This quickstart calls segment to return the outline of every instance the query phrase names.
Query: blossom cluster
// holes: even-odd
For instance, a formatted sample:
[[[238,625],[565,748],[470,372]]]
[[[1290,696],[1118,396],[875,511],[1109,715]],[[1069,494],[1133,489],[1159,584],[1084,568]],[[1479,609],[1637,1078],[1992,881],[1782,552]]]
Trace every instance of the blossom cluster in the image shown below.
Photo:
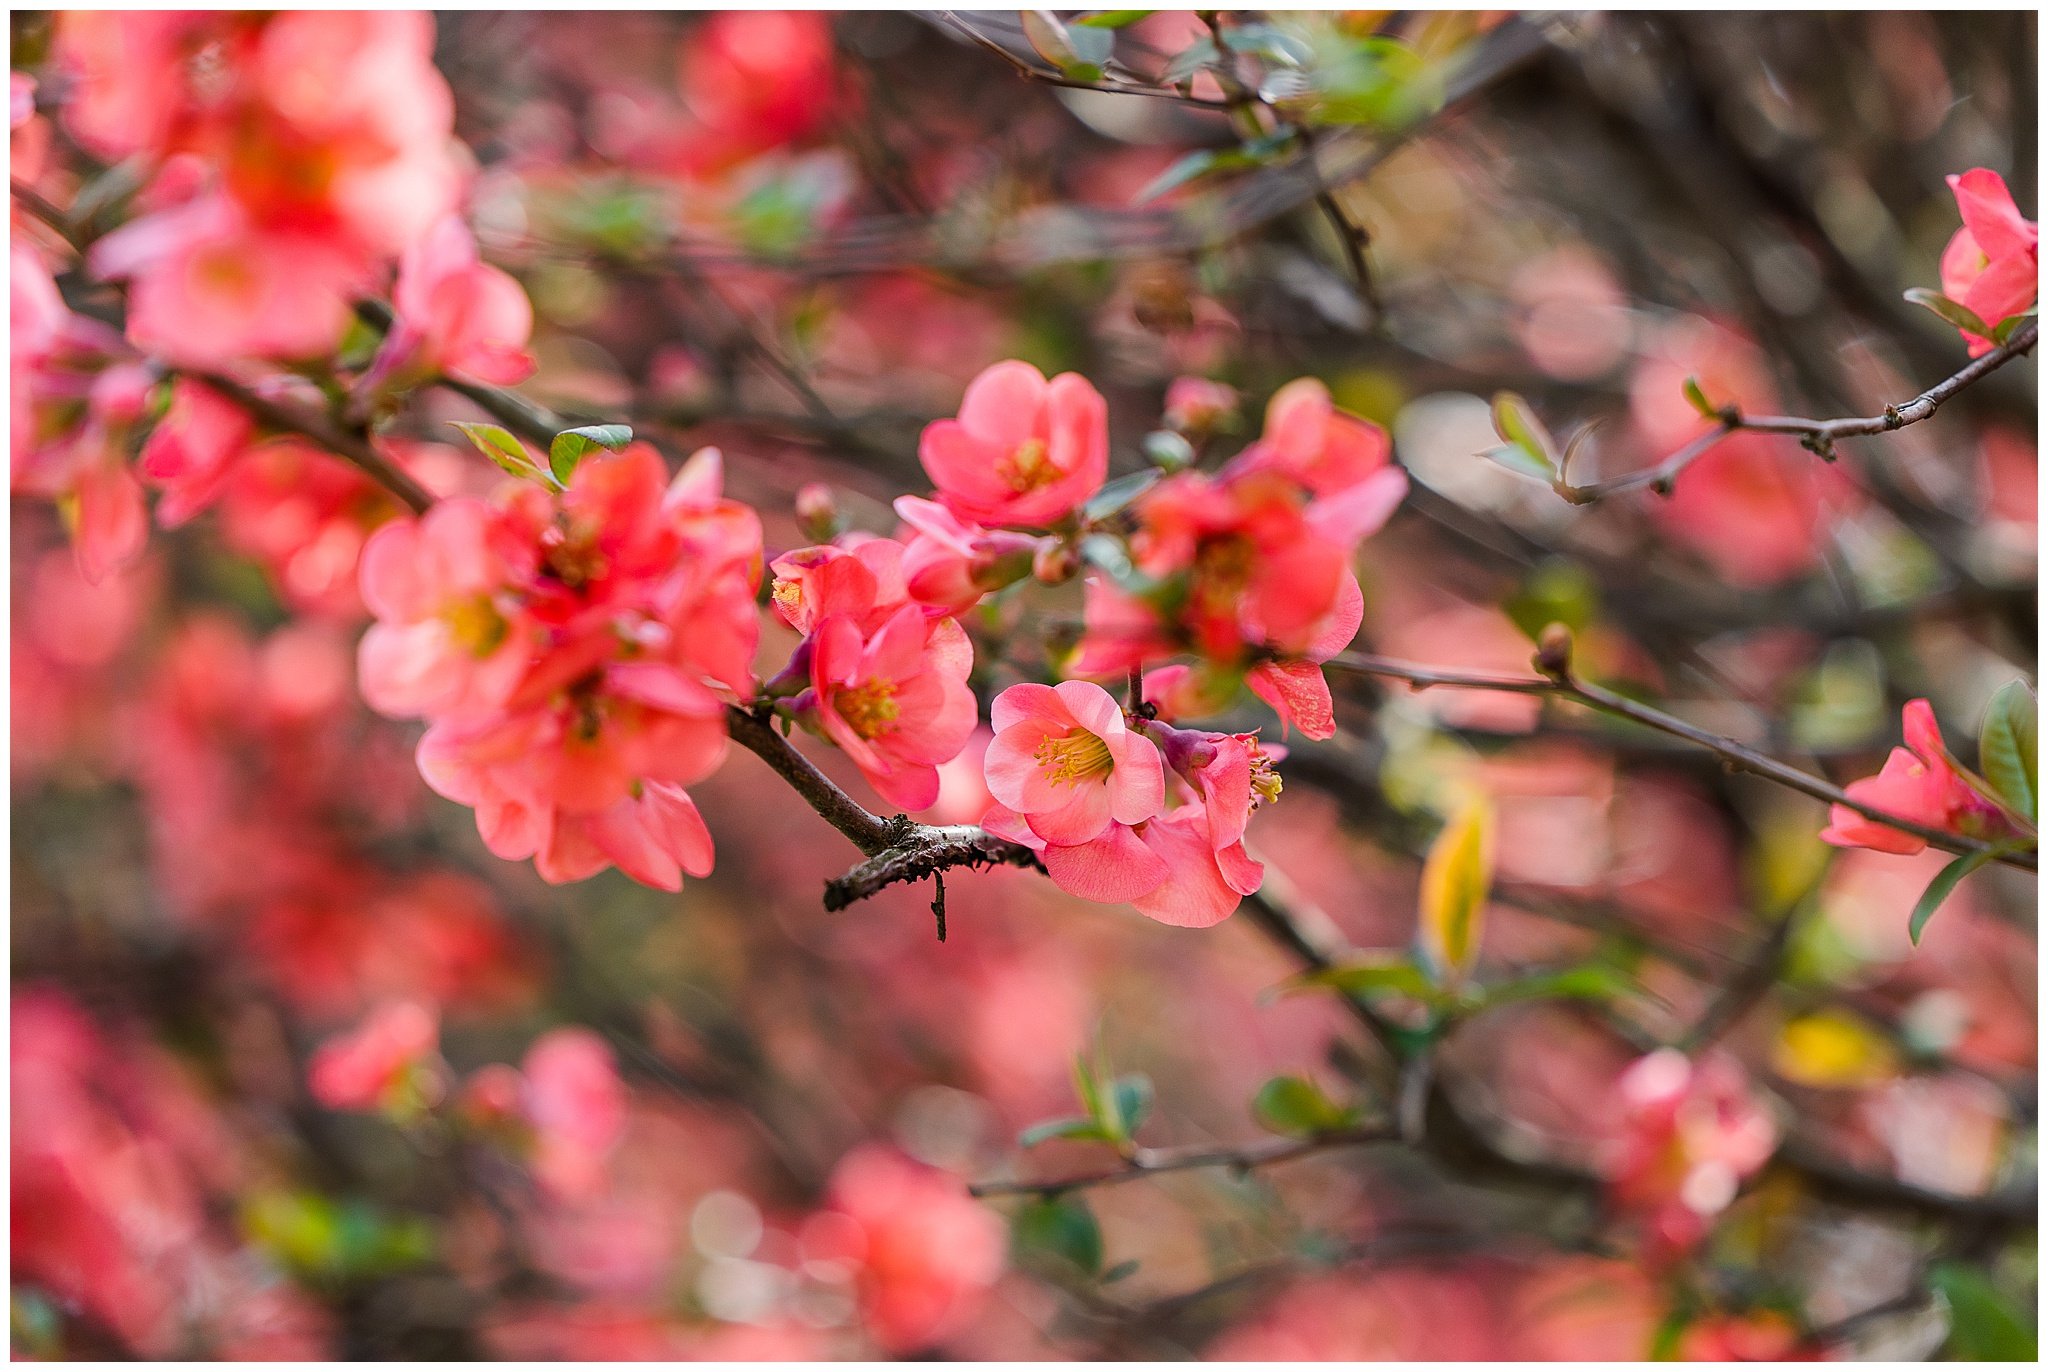
[[[761,575],[761,528],[751,509],[722,497],[722,460],[716,449],[701,450],[671,480],[653,447],[638,444],[583,460],[560,490],[522,479],[507,480],[489,499],[454,498],[380,529],[362,552],[362,598],[377,620],[361,641],[359,673],[365,700],[384,714],[430,721],[417,751],[421,771],[435,791],[475,808],[479,832],[492,852],[508,859],[532,857],[545,880],[577,881],[613,864],[649,885],[677,890],[683,872],[704,875],[713,863],[710,834],[685,788],[714,772],[726,750],[725,703],[749,696],[758,622],[753,596]]]

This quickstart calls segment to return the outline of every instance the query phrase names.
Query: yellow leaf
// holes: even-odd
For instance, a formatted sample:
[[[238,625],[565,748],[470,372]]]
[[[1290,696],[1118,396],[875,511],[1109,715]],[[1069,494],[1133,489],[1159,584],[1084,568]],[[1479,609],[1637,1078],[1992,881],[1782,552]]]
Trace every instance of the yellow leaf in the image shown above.
[[[1796,1018],[1784,1025],[1772,1055],[1773,1068],[1786,1080],[1811,1087],[1841,1089],[1865,1088],[1888,1079],[1897,1073],[1897,1056],[1891,1044],[1865,1021],[1841,1010],[1823,1010]]]
[[[1493,874],[1493,813],[1489,798],[1476,791],[1453,813],[1432,846],[1423,869],[1420,900],[1420,927],[1424,951],[1446,986],[1463,981],[1476,957],[1480,941],[1482,912]]]

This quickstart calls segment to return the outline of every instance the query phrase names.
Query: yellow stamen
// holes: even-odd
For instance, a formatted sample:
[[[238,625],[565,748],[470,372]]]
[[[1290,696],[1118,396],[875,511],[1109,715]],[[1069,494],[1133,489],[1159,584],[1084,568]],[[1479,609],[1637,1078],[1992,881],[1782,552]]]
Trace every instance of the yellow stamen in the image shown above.
[[[1046,444],[1037,438],[1027,440],[1000,462],[999,473],[1012,490],[1019,493],[1032,491],[1058,480],[1062,474],[1050,461]]]
[[[445,608],[442,616],[453,639],[475,657],[487,656],[503,642],[509,626],[487,595],[480,595],[454,602]]]
[[[833,694],[834,710],[864,740],[895,729],[899,712],[894,683],[871,679],[855,687],[841,689]]]
[[[1249,748],[1251,771],[1252,808],[1256,809],[1262,804],[1269,804],[1277,801],[1283,789],[1283,782],[1270,757],[1255,743],[1250,743]]]
[[[1107,742],[1091,732],[1077,730],[1062,738],[1045,737],[1033,757],[1044,770],[1047,781],[1055,785],[1074,785],[1083,781],[1106,775],[1113,769],[1114,761]]]

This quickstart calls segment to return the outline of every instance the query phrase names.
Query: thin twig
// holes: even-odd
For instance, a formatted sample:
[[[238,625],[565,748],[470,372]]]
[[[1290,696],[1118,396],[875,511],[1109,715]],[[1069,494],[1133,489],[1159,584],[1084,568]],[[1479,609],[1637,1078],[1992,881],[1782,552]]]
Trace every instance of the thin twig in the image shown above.
[[[1054,1195],[1077,1189],[1118,1184],[1161,1173],[1224,1167],[1242,1173],[1334,1149],[1397,1141],[1399,1133],[1384,1126],[1331,1132],[1303,1139],[1276,1139],[1235,1147],[1198,1146],[1182,1149],[1137,1149],[1119,1166],[1043,1180],[999,1180],[970,1184],[969,1193],[982,1198],[1016,1195]]]
[[[1866,817],[1920,838],[1931,845],[1956,854],[1988,853],[1994,860],[2029,872],[2039,869],[2036,852],[2012,852],[1993,842],[1938,829],[1855,799],[1840,787],[1765,755],[1732,738],[1713,733],[1572,675],[1568,658],[1554,664],[1556,674],[1527,678],[1452,671],[1360,653],[1345,653],[1328,660],[1326,667],[1407,681],[1416,688],[1447,687],[1563,698],[1691,742],[1721,757],[1728,766],[1751,773],[1832,805],[1840,805]]]
[[[203,384],[228,399],[265,426],[308,439],[358,467],[416,513],[421,515],[435,502],[432,493],[373,446],[367,439],[343,431],[323,417],[264,397],[240,381],[214,372],[189,372],[184,375]]]
[[[1718,415],[1718,427],[1693,440],[1657,465],[1616,478],[1577,486],[1559,480],[1558,491],[1576,504],[1589,504],[1608,496],[1650,486],[1666,492],[1679,474],[1731,434],[1745,432],[1799,436],[1803,445],[1824,459],[1832,461],[1834,444],[1842,438],[1884,434],[1930,419],[1945,402],[2036,346],[2039,322],[2031,318],[2017,328],[2005,344],[1983,355],[1935,386],[1903,404],[1887,406],[1881,415],[1820,420],[1785,416],[1748,416],[1731,406]]]

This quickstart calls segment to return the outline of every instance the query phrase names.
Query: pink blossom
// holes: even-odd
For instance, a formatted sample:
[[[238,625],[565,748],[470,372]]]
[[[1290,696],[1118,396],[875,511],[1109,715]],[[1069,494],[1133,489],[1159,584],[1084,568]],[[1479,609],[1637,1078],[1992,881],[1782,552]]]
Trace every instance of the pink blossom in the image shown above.
[[[1038,541],[1022,534],[986,530],[958,518],[942,504],[906,495],[893,502],[897,514],[912,531],[903,551],[902,572],[907,593],[919,602],[956,615],[965,611],[991,591],[1013,583],[1030,574]]]
[[[1300,378],[1281,388],[1269,401],[1262,436],[1232,463],[1232,471],[1253,471],[1277,467],[1321,497],[1365,490],[1355,497],[1375,509],[1383,506],[1389,514],[1407,491],[1407,475],[1391,462],[1391,441],[1383,428],[1335,409],[1326,386],[1312,378]]]
[[[1028,683],[1009,687],[991,705],[993,736],[984,767],[990,790],[1000,804],[1020,815],[1033,834],[1046,843],[1067,846],[1089,843],[1115,824],[1136,825],[1158,814],[1164,803],[1164,774],[1158,751],[1147,738],[1127,727],[1123,711],[1103,687],[1084,682],[1066,682],[1054,687]]]
[[[1205,436],[1236,409],[1240,397],[1235,389],[1225,384],[1200,377],[1182,376],[1170,383],[1165,396],[1163,419],[1170,428],[1197,438]]]
[[[605,1162],[626,1130],[627,1096],[608,1044],[592,1030],[577,1025],[547,1032],[530,1047],[522,1063],[521,1108],[533,1132],[533,1165],[535,1176],[550,1193],[561,1199],[581,1199],[602,1190]]]
[[[432,1010],[413,1002],[392,1002],[372,1012],[354,1031],[323,1043],[308,1064],[308,1088],[316,1101],[334,1110],[401,1110],[417,1102],[422,1094],[435,1089],[428,1074],[438,1050],[438,1018]]]
[[[495,536],[494,512],[481,501],[461,498],[440,501],[419,519],[395,520],[379,529],[364,546],[359,568],[363,600],[378,621],[365,633],[360,646],[360,682],[365,700],[378,712],[399,717],[460,717],[501,706],[527,669],[533,645],[528,632],[505,600],[511,586],[532,572],[531,552]]]
[[[709,170],[809,137],[825,122],[837,101],[830,16],[816,11],[718,11],[707,15],[679,54],[678,87],[702,127],[691,143],[689,161]]]
[[[849,1153],[834,1170],[825,1209],[805,1227],[806,1256],[853,1263],[861,1315],[875,1341],[891,1354],[906,1354],[933,1347],[971,1321],[1004,1268],[1006,1239],[1003,1223],[994,1212],[973,1200],[958,1181],[880,1146],[866,1146]]]
[[[1969,309],[1990,328],[2033,307],[2038,289],[2038,225],[2022,216],[2002,176],[1985,168],[1977,168],[1946,178],[1959,207],[1964,225],[1953,235],[1942,256],[1940,268],[1943,294]],[[1992,351],[1994,340],[1963,330],[1972,357]]]
[[[1976,789],[1955,764],[1947,750],[1928,700],[1915,698],[1904,707],[1903,724],[1906,746],[1892,749],[1879,775],[1851,783],[1844,789],[1851,798],[1884,811],[1947,832],[1983,838],[2004,837],[2015,831],[1999,805]],[[1916,854],[1927,847],[1924,839],[1869,818],[1846,806],[1834,805],[1821,839],[1835,846],[1868,848],[1895,854]]]
[[[1034,367],[1018,360],[992,365],[968,385],[957,419],[941,419],[927,426],[920,441],[920,460],[939,491],[939,500],[960,517],[985,525],[1047,527],[1071,514],[1100,488],[1107,473],[1108,436],[1106,403],[1094,387],[1078,374],[1065,373],[1049,381]]]
[[[1686,1252],[1705,1236],[1714,1218],[1733,1202],[1743,1182],[1760,1170],[1775,1151],[1779,1134],[1774,1120],[1752,1093],[1740,1066],[1718,1053],[1695,1062],[1673,1049],[1661,1049],[1633,1063],[1616,1082],[1626,1116],[1623,1138],[1611,1162],[1610,1189],[1617,1204],[1642,1218],[1653,1257],[1668,1258]]]
[[[924,810],[936,801],[940,785],[937,766],[957,755],[974,729],[979,708],[966,682],[972,663],[972,647],[953,619],[929,619],[919,606],[900,607],[873,635],[864,636],[853,618],[836,616],[819,623],[811,641],[811,691],[797,708],[806,723],[846,751],[881,796],[907,810]]]
[[[96,275],[129,280],[127,336],[137,347],[189,367],[219,367],[247,357],[305,358],[333,351],[348,323],[350,298],[370,286],[370,276],[360,256],[333,238],[299,231],[274,231],[258,228],[235,201],[213,194],[133,221],[94,243],[89,260]]]
[[[395,323],[371,369],[371,375],[451,374],[500,385],[514,384],[532,373],[536,362],[525,349],[533,324],[532,308],[522,287],[510,275],[480,260],[474,239],[459,216],[446,216],[403,253],[393,297]]]
[[[228,464],[250,444],[255,428],[246,411],[201,382],[178,380],[172,387],[170,406],[142,448],[138,465],[144,476],[163,491],[156,516],[167,528],[182,524],[212,503],[222,490]]]
[[[835,617],[851,619],[863,633],[873,633],[910,599],[903,571],[904,546],[891,539],[850,537],[840,542],[798,549],[775,559],[771,566],[775,578],[770,598],[778,616],[800,633],[811,635],[824,620]]]

